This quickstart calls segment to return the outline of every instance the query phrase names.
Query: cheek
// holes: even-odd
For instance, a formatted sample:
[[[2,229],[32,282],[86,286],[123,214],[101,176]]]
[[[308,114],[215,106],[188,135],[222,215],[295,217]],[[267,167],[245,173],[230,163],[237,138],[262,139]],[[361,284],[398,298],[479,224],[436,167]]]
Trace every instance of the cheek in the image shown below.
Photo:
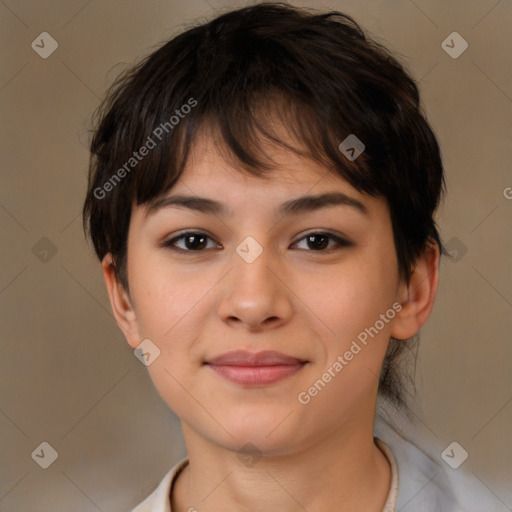
[[[397,280],[397,274],[394,270],[396,262],[392,257],[383,257],[384,251],[378,252],[373,248],[361,252],[357,257],[346,261],[346,265],[333,266],[307,280],[304,296],[309,298],[307,304],[317,315],[309,315],[310,320],[317,323],[313,328],[318,339],[323,341],[318,353],[322,371],[328,371],[340,355],[348,362],[342,362],[343,370],[336,374],[344,377],[333,380],[332,391],[335,395],[346,393],[347,386],[356,394],[364,393],[375,385],[375,379],[379,373],[387,349],[391,328],[391,321],[394,315],[388,315],[383,322],[381,315],[386,315],[394,303]]]
[[[133,266],[130,278],[130,284],[135,302],[137,313],[137,318],[141,331],[149,338],[153,337],[159,345],[166,346],[174,339],[174,335],[178,331],[182,332],[184,327],[191,323],[191,317],[199,305],[203,304],[205,292],[215,284],[215,280],[196,271],[192,273],[184,271],[184,266],[178,268],[165,259],[165,255],[138,254],[134,253],[132,261]]]
[[[191,376],[191,365],[199,364],[199,355],[197,355],[196,343],[201,334],[200,329],[205,317],[212,308],[211,298],[206,292],[211,289],[218,280],[213,276],[198,273],[190,274],[181,272],[174,267],[157,259],[146,258],[145,264],[138,267],[139,271],[133,273],[133,293],[137,300],[137,320],[141,335],[152,340],[160,350],[160,356],[147,368],[153,384],[163,399],[173,411],[180,411],[180,417],[187,417],[183,411],[194,410],[194,403],[189,393],[195,394],[195,383]]]
[[[317,315],[312,317],[320,320],[338,336],[345,338],[355,335],[371,323],[371,325],[393,304],[396,283],[392,272],[363,255],[349,265],[333,266],[317,273],[303,282],[304,302],[309,309]]]

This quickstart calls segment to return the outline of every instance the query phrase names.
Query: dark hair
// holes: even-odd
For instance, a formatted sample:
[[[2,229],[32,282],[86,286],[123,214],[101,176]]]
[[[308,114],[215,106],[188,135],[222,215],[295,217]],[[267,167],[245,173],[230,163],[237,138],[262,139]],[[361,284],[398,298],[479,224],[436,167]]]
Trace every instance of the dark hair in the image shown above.
[[[385,198],[390,210],[400,278],[408,284],[415,261],[429,244],[438,243],[441,254],[446,254],[433,217],[446,186],[438,143],[421,109],[418,88],[413,80],[386,48],[368,38],[352,18],[339,12],[317,13],[279,3],[261,3],[224,14],[204,24],[190,28],[173,38],[117,79],[96,114],[96,126],[92,140],[87,196],[83,208],[83,231],[88,231],[99,259],[111,252],[118,282],[130,293],[126,269],[127,238],[132,205],[150,204],[170,190],[182,173],[198,128],[208,126],[225,159],[234,162],[240,171],[260,176],[272,168],[259,143],[266,138],[302,156],[313,158],[346,180],[359,192]],[[399,356],[404,352],[407,342],[391,339],[380,377],[379,394],[398,407],[407,406],[402,389],[404,373],[399,366]],[[353,161],[339,149],[339,144],[352,133],[365,145],[363,153]],[[271,130],[270,116],[280,121],[297,146],[288,145]]]

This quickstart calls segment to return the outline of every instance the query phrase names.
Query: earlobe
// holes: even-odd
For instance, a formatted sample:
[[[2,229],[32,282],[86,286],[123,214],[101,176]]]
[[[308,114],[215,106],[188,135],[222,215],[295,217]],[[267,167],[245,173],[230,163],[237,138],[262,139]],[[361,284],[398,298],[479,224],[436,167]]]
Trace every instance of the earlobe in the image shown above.
[[[394,320],[391,332],[391,336],[397,339],[407,339],[412,337],[417,333],[427,320],[433,308],[434,303],[437,291],[439,276],[439,247],[437,243],[429,243],[419,257],[416,263],[410,280],[408,284],[403,284],[400,289],[399,300],[402,306],[401,310],[396,316]]]
[[[111,307],[115,318],[118,325],[130,346],[134,348],[139,345],[140,341],[137,322],[135,312],[128,294],[119,282],[118,282],[113,261],[112,256],[109,252],[102,260],[102,271],[110,301]]]

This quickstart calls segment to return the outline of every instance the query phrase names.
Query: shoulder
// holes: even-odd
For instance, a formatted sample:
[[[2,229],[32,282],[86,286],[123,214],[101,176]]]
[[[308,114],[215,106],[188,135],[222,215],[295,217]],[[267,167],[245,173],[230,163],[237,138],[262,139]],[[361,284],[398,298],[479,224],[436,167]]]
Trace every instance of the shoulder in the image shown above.
[[[179,473],[188,463],[188,458],[184,458],[178,462],[168,471],[154,491],[142,502],[134,508],[131,512],[172,512],[170,506],[170,492],[172,484]]]
[[[398,495],[396,505],[396,511],[407,512],[497,512],[508,510],[503,503],[471,472],[467,465],[461,464],[457,469],[453,469],[440,457],[446,446],[441,446],[437,440],[430,439],[424,434],[420,434],[415,425],[407,421],[399,426],[392,425],[378,415],[375,424],[374,433],[377,438],[386,443],[391,450],[396,460],[398,468]]]

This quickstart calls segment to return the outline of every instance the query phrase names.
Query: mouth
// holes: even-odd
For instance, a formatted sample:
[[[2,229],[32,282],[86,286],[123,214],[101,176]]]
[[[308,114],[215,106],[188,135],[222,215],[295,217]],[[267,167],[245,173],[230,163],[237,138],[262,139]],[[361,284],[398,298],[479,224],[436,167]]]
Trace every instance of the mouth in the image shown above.
[[[259,386],[268,385],[274,383],[299,372],[309,361],[304,360],[273,351],[265,351],[257,353],[253,353],[246,351],[232,351],[209,360],[204,363],[218,375],[230,381],[240,385],[249,386]]]

